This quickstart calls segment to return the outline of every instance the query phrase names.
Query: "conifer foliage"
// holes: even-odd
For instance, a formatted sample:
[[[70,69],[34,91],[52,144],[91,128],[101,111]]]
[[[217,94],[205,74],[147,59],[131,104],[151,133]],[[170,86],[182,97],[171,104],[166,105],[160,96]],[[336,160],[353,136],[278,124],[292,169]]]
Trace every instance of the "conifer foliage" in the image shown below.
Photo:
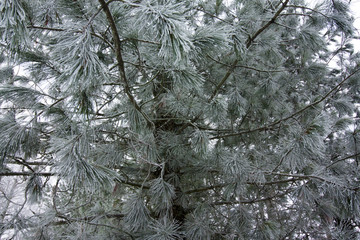
[[[205,239],[357,239],[360,227],[360,108],[360,54],[354,51],[352,41],[357,35],[347,0],[327,0],[314,2],[298,0],[86,0],[0,0],[0,108],[0,239],[145,239],[150,240]]]

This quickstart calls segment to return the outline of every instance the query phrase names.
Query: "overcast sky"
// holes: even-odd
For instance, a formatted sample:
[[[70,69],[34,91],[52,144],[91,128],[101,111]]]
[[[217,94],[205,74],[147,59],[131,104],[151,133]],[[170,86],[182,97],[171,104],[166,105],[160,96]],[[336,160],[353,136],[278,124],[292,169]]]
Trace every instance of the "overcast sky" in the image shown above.
[[[351,3],[351,7],[352,13],[353,13],[355,18],[355,22],[354,24],[355,26],[358,30],[357,36],[360,36],[360,0],[352,0]],[[355,48],[356,51],[360,51],[360,40],[356,40],[354,44]]]

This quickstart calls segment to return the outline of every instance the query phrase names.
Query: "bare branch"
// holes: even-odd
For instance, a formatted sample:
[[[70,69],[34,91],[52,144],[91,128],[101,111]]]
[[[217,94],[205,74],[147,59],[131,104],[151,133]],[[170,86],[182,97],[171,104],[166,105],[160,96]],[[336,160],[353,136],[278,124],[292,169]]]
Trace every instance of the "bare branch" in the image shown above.
[[[53,176],[57,175],[56,174],[48,172],[36,172],[38,173],[32,172],[0,172],[0,176],[30,176],[34,175],[46,177]]]

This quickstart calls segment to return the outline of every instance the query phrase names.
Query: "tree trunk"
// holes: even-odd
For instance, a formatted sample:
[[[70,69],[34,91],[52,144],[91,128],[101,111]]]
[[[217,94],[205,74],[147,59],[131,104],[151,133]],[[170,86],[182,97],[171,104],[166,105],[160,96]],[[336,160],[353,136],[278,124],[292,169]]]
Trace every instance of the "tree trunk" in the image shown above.
[[[163,73],[158,75],[158,82],[154,86],[153,92],[153,96],[159,98],[159,102],[155,114],[156,121],[154,121],[155,125],[155,137],[157,145],[159,146],[161,140],[160,138],[161,132],[169,132],[175,134],[183,125],[178,123],[173,119],[176,117],[167,111],[167,106],[165,101],[161,96],[172,90],[172,79],[171,79]],[[183,193],[180,187],[173,184],[175,189],[176,196],[173,200],[173,205],[171,211],[172,216],[176,223],[182,227],[185,221],[185,217],[188,212],[183,206],[181,206],[179,198]],[[172,164],[169,164],[172,159],[165,150],[158,153],[165,162],[165,167],[164,180],[168,176],[175,174],[179,176],[179,169],[175,169],[169,166]],[[160,177],[160,171],[158,176],[155,177]]]

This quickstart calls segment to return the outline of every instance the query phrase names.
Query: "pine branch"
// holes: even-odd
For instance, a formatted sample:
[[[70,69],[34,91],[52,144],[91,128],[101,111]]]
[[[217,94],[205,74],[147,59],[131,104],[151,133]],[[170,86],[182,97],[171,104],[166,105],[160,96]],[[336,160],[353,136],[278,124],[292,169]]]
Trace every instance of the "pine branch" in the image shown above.
[[[26,163],[28,162],[18,160],[18,159],[15,158],[12,160],[16,161],[14,162],[20,165],[24,166],[30,170],[31,172],[35,173],[34,169],[29,165],[31,164]]]
[[[294,178],[305,179],[314,180],[318,180],[322,182],[326,182],[326,183],[339,186],[339,187],[355,191],[358,191],[360,187],[354,188],[335,182],[331,181],[322,177],[314,175],[304,175],[298,174],[280,173],[268,172],[264,172],[265,174],[281,176],[285,176]]]
[[[149,186],[145,186],[142,184],[134,183],[127,180],[116,179],[116,181],[120,182],[120,183],[135,187],[141,188],[143,189],[147,189],[151,188]]]
[[[100,3],[107,17],[108,22],[109,22],[112,33],[113,39],[114,40],[116,57],[118,64],[117,64],[119,69],[120,75],[124,83],[124,90],[130,101],[134,106],[137,111],[139,111],[144,118],[147,122],[149,126],[153,127],[154,129],[155,125],[142,110],[140,106],[137,103],[133,95],[132,95],[130,86],[127,79],[125,70],[125,66],[122,55],[121,48],[121,42],[115,22],[109,8],[107,3],[103,0],[99,0]]]
[[[0,172],[0,176],[9,176],[7,177],[14,176],[31,176],[35,175],[43,177],[47,177],[56,176],[58,175],[56,173],[44,172]],[[117,181],[123,184],[131,186],[145,189],[149,189],[149,186],[144,186],[141,184],[135,183],[125,180],[116,179],[116,181]]]
[[[79,221],[86,222],[90,222],[96,219],[99,219],[99,215],[85,216],[86,217],[76,218],[67,218],[66,216],[62,215],[56,217],[61,217],[65,219],[69,222],[74,221],[78,222]],[[113,218],[122,219],[124,216],[124,214],[120,213],[106,213],[101,215],[102,218]]]
[[[65,220],[51,222],[45,225],[48,226],[57,226],[68,225],[72,223],[73,222],[81,222],[87,224],[96,226],[100,226],[114,229],[127,234],[129,236],[131,236],[130,234],[124,231],[119,229],[117,226],[113,226],[105,224],[98,223],[92,222],[96,219],[99,219],[99,215],[90,216],[86,216],[81,218],[69,218],[65,216],[59,214],[58,218],[61,218]],[[20,226],[15,224],[11,225],[4,226],[3,225],[2,230],[10,230],[14,229],[19,230],[23,230],[33,228],[38,228],[39,224],[30,223],[25,222],[27,223],[22,225],[24,227],[19,229]],[[102,215],[101,214],[101,218],[109,218],[122,219],[124,216],[124,214],[118,213],[106,213]],[[132,237],[130,238],[133,239]]]
[[[121,42],[132,41],[136,41],[149,44],[156,45],[162,45],[158,42],[156,42],[148,40],[141,39],[135,38],[126,38],[122,40],[121,41]]]
[[[281,8],[279,9],[271,19],[269,22],[268,22],[254,34],[250,37],[249,38],[246,43],[246,47],[249,48],[255,39],[264,31],[272,24],[274,23],[277,18],[278,18],[281,13],[286,7],[289,1],[290,0],[285,0],[284,4],[283,2]]]
[[[26,28],[31,29],[37,29],[47,31],[62,32],[67,31],[67,30],[59,28],[44,27],[42,26],[31,25]],[[111,48],[113,48],[110,42],[103,37],[98,34],[94,32],[91,32],[91,35],[96,37],[100,39],[106,43]],[[72,32],[76,33],[83,34],[83,30],[75,30]],[[88,26],[84,26],[84,30],[86,27]],[[99,9],[99,13],[101,10],[102,9]],[[90,24],[90,20],[89,23],[87,24]]]
[[[344,161],[348,159],[355,158],[359,156],[360,156],[360,153],[358,153],[348,156],[342,158],[337,160],[326,166],[326,168],[329,168],[334,165],[340,162]]]
[[[285,8],[289,1],[290,0],[286,0],[282,5],[282,6],[275,14],[272,19],[268,22],[261,28],[252,36],[247,40],[246,47],[248,49],[256,38],[264,31],[273,23],[274,23],[281,13]],[[234,70],[237,66],[239,60],[237,58],[230,66],[228,70],[224,76],[215,88],[215,89],[210,97],[208,101],[210,103],[215,97],[220,89],[230,76]],[[191,119],[191,123],[189,123],[183,126],[178,132],[182,131],[200,118],[203,113],[202,111],[201,113],[192,120]]]
[[[321,15],[322,16],[326,18],[328,18],[330,17],[324,14],[319,11],[315,10],[315,9],[304,6],[296,5],[289,5],[286,7],[293,8],[298,8],[306,10],[309,10],[316,13]]]
[[[241,65],[237,65],[234,67],[238,68],[242,68],[255,71],[257,72],[266,73],[271,73],[276,72],[274,73],[289,71],[296,70],[298,69],[290,69],[292,70],[287,69],[271,70],[265,70],[256,68],[251,66]],[[208,56],[209,58],[215,62],[228,67],[231,67],[231,65],[227,64],[215,59],[209,55]]]
[[[278,17],[285,8],[289,1],[290,0],[285,0],[281,7],[275,14],[271,19],[269,22],[268,22],[251,36],[252,37],[249,37],[246,43],[246,48],[249,49],[255,39],[272,24],[273,24]],[[214,91],[209,100],[210,103],[212,100],[216,95],[218,91],[226,81],[229,77],[236,67],[238,62],[238,59],[236,59],[231,65],[229,69],[223,78],[216,87]]]
[[[243,204],[252,204],[260,202],[268,201],[273,199],[276,198],[282,197],[288,194],[288,191],[286,191],[286,192],[278,194],[273,195],[268,197],[261,198],[248,200],[232,201],[221,201],[213,203],[211,204],[214,205],[226,205]]]
[[[90,216],[86,216],[81,218],[69,218],[65,216],[56,216],[65,219],[64,221],[59,221],[50,223],[49,225],[54,226],[68,225],[69,224],[73,222],[79,222],[95,226],[102,227],[110,228],[117,231],[124,233],[132,239],[134,239],[134,237],[129,233],[128,232],[121,229],[117,226],[110,225],[101,223],[97,223],[93,221],[95,220],[99,220],[102,218],[114,218],[119,220],[123,219],[125,215],[121,213],[105,213],[100,216],[100,218],[99,219],[99,215]]]
[[[27,27],[30,29],[36,29],[50,31],[60,32],[65,31],[65,29],[57,28],[46,27],[40,26],[36,26],[32,25]]]
[[[219,20],[220,21],[230,25],[233,25],[233,23],[225,20],[217,16],[212,14],[204,9],[202,5],[201,7],[198,7],[197,10],[202,12],[206,14],[207,15],[211,16],[211,17]]]
[[[274,185],[288,183],[292,182],[301,181],[303,180],[303,178],[295,177],[287,179],[274,181],[268,181],[260,184],[257,182],[252,182],[248,181],[243,184],[252,185],[254,185],[259,186],[259,185],[263,186],[270,185]],[[229,183],[227,183],[215,185],[207,187],[189,190],[184,192],[186,194],[198,193],[207,191],[212,190],[214,190],[218,188],[222,188],[232,184],[231,182]]]
[[[331,96],[332,94],[333,93],[341,88],[343,84],[358,72],[360,71],[360,68],[359,68],[347,76],[338,84],[327,93],[321,98],[318,100],[310,104],[299,110],[294,112],[288,116],[262,127],[241,131],[237,133],[227,134],[219,136],[211,137],[210,140],[223,138],[230,137],[239,136],[245,134],[257,132],[262,131],[266,131],[271,129],[275,126],[296,116],[302,113],[310,108],[314,107],[322,102]]]
[[[224,77],[222,79],[218,84],[212,94],[208,101],[210,103],[214,98],[217,94],[220,89],[230,76],[236,67],[238,62],[237,58],[231,65],[228,70]]]
[[[287,156],[292,152],[294,148],[292,148],[288,150],[281,158],[279,162],[276,166],[272,171],[273,172],[274,172],[280,167]]]
[[[213,190],[217,188],[221,188],[225,187],[229,185],[229,183],[224,183],[226,184],[220,184],[207,187],[201,188],[190,190],[184,192],[185,194],[189,194],[202,192],[210,190]]]

